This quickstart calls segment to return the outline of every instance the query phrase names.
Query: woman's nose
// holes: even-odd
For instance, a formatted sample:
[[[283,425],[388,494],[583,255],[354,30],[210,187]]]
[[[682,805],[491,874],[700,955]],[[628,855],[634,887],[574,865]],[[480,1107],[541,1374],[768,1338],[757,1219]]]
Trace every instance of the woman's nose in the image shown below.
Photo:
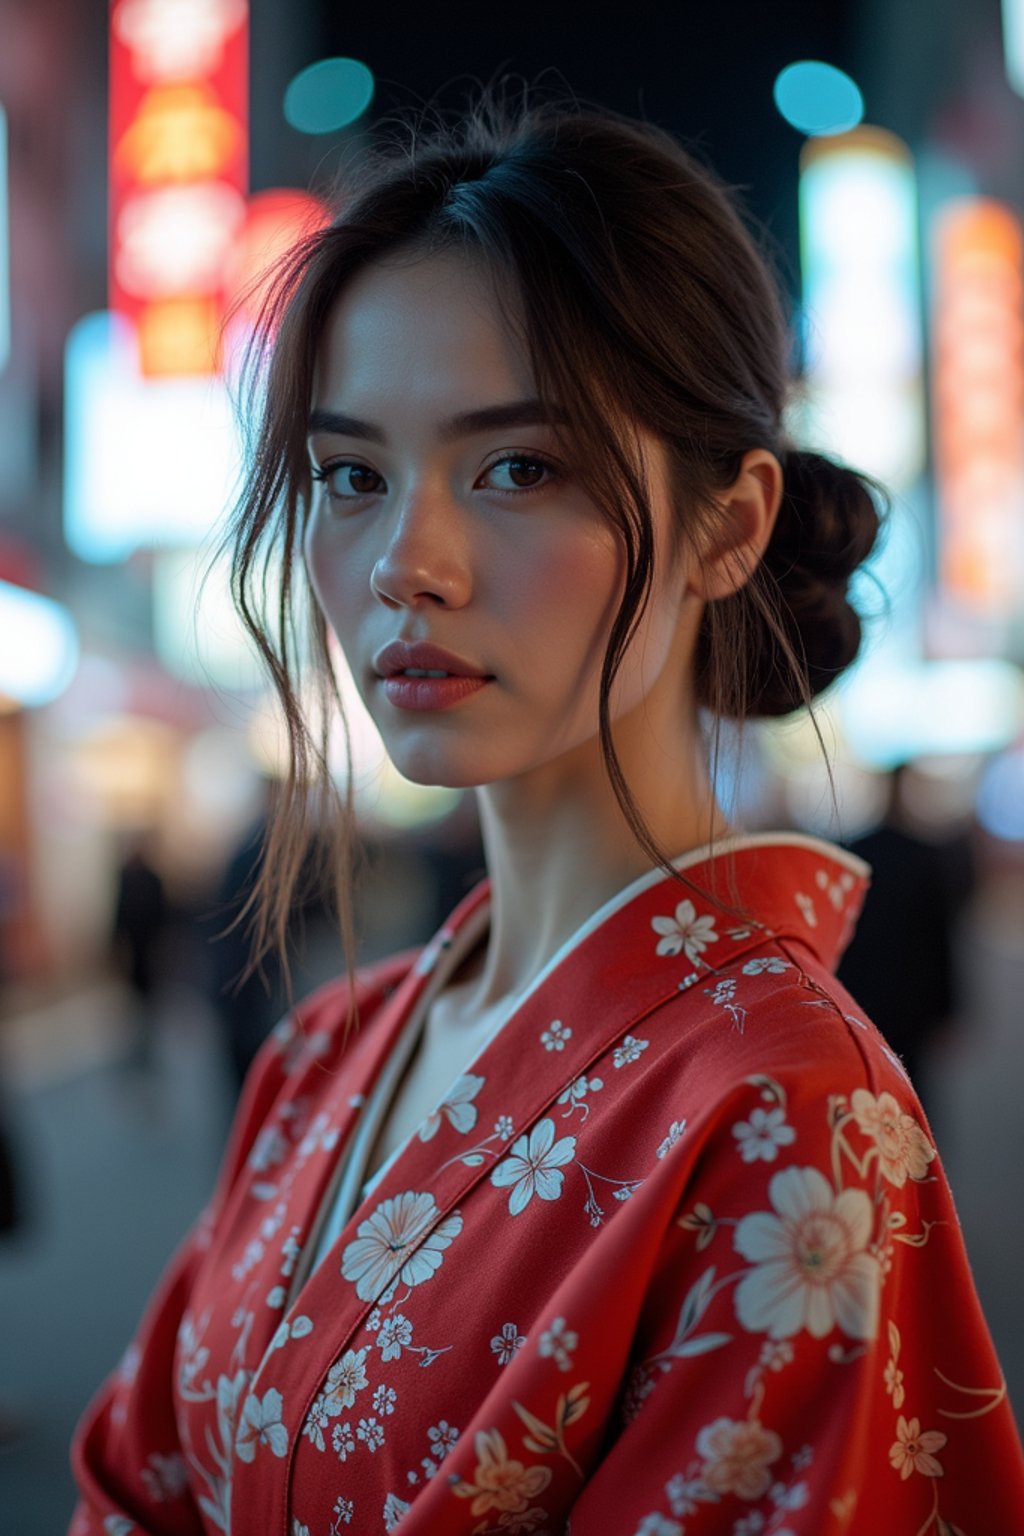
[[[371,571],[371,589],[386,606],[405,607],[424,601],[437,603],[446,607],[458,607],[467,603],[471,590],[471,574],[468,548],[459,510],[441,499],[441,494],[433,491],[409,500],[395,516],[386,544]]]

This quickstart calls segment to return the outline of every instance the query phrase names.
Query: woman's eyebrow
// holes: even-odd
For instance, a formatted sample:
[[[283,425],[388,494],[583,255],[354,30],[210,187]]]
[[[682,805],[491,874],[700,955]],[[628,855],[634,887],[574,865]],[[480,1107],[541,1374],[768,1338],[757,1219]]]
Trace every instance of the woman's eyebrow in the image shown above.
[[[478,432],[509,427],[563,423],[567,419],[560,410],[552,415],[539,400],[522,400],[461,413],[439,424],[436,434],[438,441],[447,443]],[[317,408],[310,413],[308,428],[310,435],[320,432],[360,438],[383,445],[388,441],[383,429],[376,425],[336,411]]]

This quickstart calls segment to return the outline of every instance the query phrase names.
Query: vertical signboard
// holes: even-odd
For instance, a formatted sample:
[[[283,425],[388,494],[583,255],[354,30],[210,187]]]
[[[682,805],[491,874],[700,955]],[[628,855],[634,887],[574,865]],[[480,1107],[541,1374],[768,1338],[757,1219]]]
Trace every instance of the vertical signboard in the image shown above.
[[[1024,603],[1024,238],[1019,217],[1012,209],[989,198],[955,198],[938,211],[933,230],[934,295],[932,392],[939,549],[939,593],[949,617],[1006,625]]]
[[[913,484],[923,469],[925,457],[924,379],[914,165],[907,145],[886,130],[864,125],[851,132],[808,140],[800,159],[800,226],[804,311],[807,328],[804,438],[901,490]]]
[[[111,6],[109,155],[110,215],[109,307],[130,321],[137,334],[143,375],[216,373],[227,263],[244,221],[248,173],[248,4],[243,0],[116,0]]]

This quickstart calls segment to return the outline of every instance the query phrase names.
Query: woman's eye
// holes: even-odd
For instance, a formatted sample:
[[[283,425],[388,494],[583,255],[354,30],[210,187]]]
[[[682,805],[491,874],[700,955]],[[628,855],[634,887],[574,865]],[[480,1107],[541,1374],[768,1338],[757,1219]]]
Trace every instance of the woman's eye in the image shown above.
[[[329,496],[337,500],[352,500],[369,493],[369,487],[357,483],[361,477],[378,478],[376,472],[357,462],[341,460],[324,465],[312,471],[313,480],[324,485]]]
[[[521,453],[510,453],[493,462],[482,473],[486,477],[499,470],[506,472],[509,483],[491,485],[498,494],[517,497],[549,489],[560,477],[557,467],[545,458]],[[312,470],[313,481],[324,485],[328,496],[335,501],[353,501],[373,493],[374,485],[365,483],[381,480],[377,472],[356,461],[337,460]]]
[[[511,486],[500,486],[494,487],[500,492],[517,495],[548,489],[559,477],[556,467],[547,460],[536,456],[517,453],[506,455],[488,466],[485,475],[497,469],[508,469],[512,482]],[[518,483],[518,477],[524,474],[534,482],[526,485]],[[548,477],[538,482],[535,477],[539,474]]]

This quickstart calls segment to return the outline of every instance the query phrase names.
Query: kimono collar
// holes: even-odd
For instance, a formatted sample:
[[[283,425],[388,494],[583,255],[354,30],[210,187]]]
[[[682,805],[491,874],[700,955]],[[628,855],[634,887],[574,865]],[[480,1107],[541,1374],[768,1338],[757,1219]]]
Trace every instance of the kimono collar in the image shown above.
[[[870,882],[871,868],[864,860],[826,840],[792,831],[733,835],[689,851],[670,861],[689,883],[684,888],[658,868],[638,878],[594,912],[548,962],[529,989],[537,987],[598,928],[607,923],[622,938],[624,925],[649,955],[683,954],[702,970],[715,970],[738,954],[774,938],[801,941],[829,972],[834,972],[851,939]],[[431,972],[444,952],[454,947],[462,954],[488,928],[491,882],[485,878],[467,895],[419,957],[417,971]]]

